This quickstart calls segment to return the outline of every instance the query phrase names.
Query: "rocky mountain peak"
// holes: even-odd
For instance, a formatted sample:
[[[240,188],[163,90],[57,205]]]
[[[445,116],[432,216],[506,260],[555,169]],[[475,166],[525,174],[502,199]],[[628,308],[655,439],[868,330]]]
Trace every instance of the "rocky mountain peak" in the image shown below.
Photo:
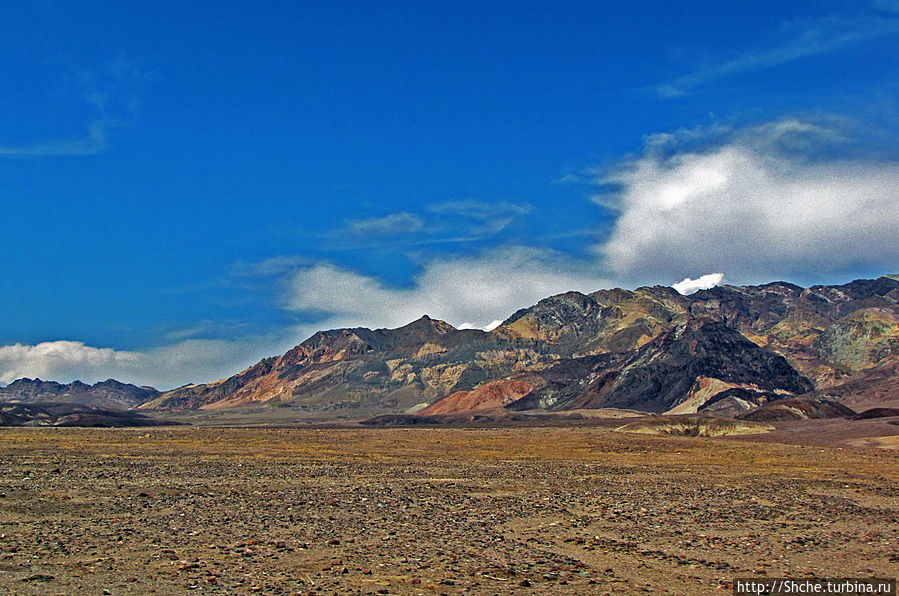
[[[392,330],[383,330],[390,335],[407,339],[421,336],[444,335],[458,330],[455,327],[441,320],[434,319],[425,314],[418,319],[408,324]]]

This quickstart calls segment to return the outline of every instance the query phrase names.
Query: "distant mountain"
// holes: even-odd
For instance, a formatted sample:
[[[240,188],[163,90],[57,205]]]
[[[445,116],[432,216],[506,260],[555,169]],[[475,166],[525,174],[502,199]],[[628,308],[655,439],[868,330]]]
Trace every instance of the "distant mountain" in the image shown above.
[[[853,399],[890,401],[891,394],[866,394],[861,379],[880,379],[890,389],[899,359],[899,281],[890,275],[874,280],[859,280],[840,286],[799,287],[782,281],[758,286],[722,286],[685,297],[665,286],[604,290],[588,294],[570,292],[551,297],[514,314],[494,331],[458,330],[444,322],[424,317],[399,329],[345,329],[320,332],[283,355],[267,359],[224,381],[183,387],[150,399],[140,407],[220,409],[258,404],[286,404],[302,410],[359,417],[406,412],[433,414],[491,408],[558,410],[609,407],[673,413],[705,411],[736,414],[772,401],[812,392],[838,396],[842,387],[854,386]]]
[[[151,387],[140,387],[111,379],[91,385],[77,381],[67,384],[37,379],[24,378],[15,381],[4,387],[0,387],[0,402],[13,402],[29,404],[40,403],[44,404],[55,403],[77,404],[110,410],[127,410],[158,396],[160,392]]]

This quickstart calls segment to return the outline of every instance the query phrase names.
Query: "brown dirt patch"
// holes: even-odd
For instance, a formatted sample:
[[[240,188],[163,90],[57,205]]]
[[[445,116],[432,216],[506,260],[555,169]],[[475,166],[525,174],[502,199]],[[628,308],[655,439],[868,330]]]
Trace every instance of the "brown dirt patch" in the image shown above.
[[[648,437],[584,428],[459,429],[26,429],[0,429],[0,592],[35,594],[110,593],[114,594],[251,593],[548,594],[717,593],[736,576],[899,576],[899,453],[889,450],[840,449],[704,438]]]

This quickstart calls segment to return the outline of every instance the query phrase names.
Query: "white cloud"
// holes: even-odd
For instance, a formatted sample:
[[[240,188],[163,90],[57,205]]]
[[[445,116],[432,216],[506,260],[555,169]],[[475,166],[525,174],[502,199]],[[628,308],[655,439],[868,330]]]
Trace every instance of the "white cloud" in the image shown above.
[[[504,321],[498,319],[493,321],[483,328],[484,331],[491,331],[496,328],[500,326],[503,322]]]
[[[710,289],[719,285],[724,281],[724,274],[720,273],[714,273],[701,276],[697,279],[692,279],[688,277],[677,283],[672,285],[672,288],[683,295],[688,295],[696,292],[700,290],[705,290]]]
[[[468,322],[463,323],[456,327],[461,330],[472,329],[480,329],[484,331],[491,331],[496,328],[500,326],[503,322],[503,320],[498,319],[492,321],[488,324],[482,327],[478,327]]]
[[[763,70],[814,56],[828,54],[881,36],[899,33],[899,22],[890,15],[873,15],[820,17],[785,24],[781,29],[781,39],[770,46],[748,50],[681,76],[668,83],[657,86],[655,90],[661,97],[674,97],[683,95],[704,84],[723,78]],[[896,10],[893,3],[882,2],[880,9]]]
[[[698,270],[724,271],[741,282],[766,280],[798,274],[837,272],[861,266],[876,269],[892,269],[899,256],[899,164],[875,160],[843,160],[820,158],[839,135],[793,119],[736,131],[710,147],[680,151],[649,146],[644,154],[598,180],[602,184],[613,185],[619,190],[601,201],[620,212],[609,239],[595,248],[611,271],[627,279],[679,278]]]
[[[458,325],[466,323],[475,328],[485,328],[510,315],[517,309],[528,306],[547,296],[575,289],[592,291],[609,285],[609,281],[588,264],[575,262],[557,253],[533,248],[513,247],[493,251],[474,257],[454,257],[434,260],[426,264],[411,288],[392,287],[373,277],[354,272],[329,264],[319,264],[296,272],[290,282],[286,305],[292,310],[324,315],[323,327],[394,327],[405,324],[425,314]]]

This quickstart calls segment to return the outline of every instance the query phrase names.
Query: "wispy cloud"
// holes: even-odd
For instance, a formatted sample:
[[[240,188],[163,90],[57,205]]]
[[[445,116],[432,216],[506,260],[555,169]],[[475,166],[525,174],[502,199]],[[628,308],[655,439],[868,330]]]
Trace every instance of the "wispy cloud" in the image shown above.
[[[892,13],[899,13],[899,1],[895,0],[871,0],[871,3],[874,8]]]
[[[61,78],[61,84],[74,102],[86,106],[86,130],[79,136],[57,138],[28,143],[0,145],[0,158],[33,158],[63,156],[85,156],[98,154],[110,149],[110,131],[131,121],[139,110],[140,103],[136,89],[153,78],[150,74],[141,70],[131,61],[121,54],[97,70],[71,66]]]
[[[350,220],[342,227],[323,234],[330,242],[329,249],[357,249],[362,248],[405,249],[429,245],[477,242],[498,235],[504,231],[518,218],[531,212],[531,204],[504,201],[490,202],[473,199],[463,199],[430,204],[416,212],[402,211],[380,216],[364,217]]]
[[[787,23],[782,28],[779,42],[766,47],[749,49],[725,59],[681,76],[669,82],[656,86],[654,92],[663,97],[674,97],[684,95],[701,86],[723,78],[760,71],[810,57],[827,54],[880,37],[899,33],[899,20],[892,15],[871,13],[863,16],[834,16]]]
[[[255,262],[238,262],[231,268],[230,275],[238,278],[245,277],[249,278],[256,277],[269,277],[281,275],[304,266],[308,266],[312,264],[309,258],[295,255],[281,255]]]
[[[107,132],[111,123],[109,119],[101,118],[90,123],[85,135],[79,138],[69,139],[60,139],[20,146],[0,146],[0,156],[10,158],[23,157],[70,156],[78,156],[91,155],[103,152],[109,147]]]
[[[443,225],[460,230],[456,237],[478,237],[497,234],[507,228],[515,218],[530,213],[532,208],[529,203],[497,202],[488,202],[471,199],[466,199],[435,204],[430,206],[429,211],[444,218]],[[458,223],[454,222],[452,218],[457,218]]]
[[[400,212],[381,217],[373,217],[350,221],[347,227],[350,232],[359,235],[373,234],[379,236],[388,236],[400,234],[410,234],[420,231],[424,226],[422,220],[416,215],[406,212]]]

